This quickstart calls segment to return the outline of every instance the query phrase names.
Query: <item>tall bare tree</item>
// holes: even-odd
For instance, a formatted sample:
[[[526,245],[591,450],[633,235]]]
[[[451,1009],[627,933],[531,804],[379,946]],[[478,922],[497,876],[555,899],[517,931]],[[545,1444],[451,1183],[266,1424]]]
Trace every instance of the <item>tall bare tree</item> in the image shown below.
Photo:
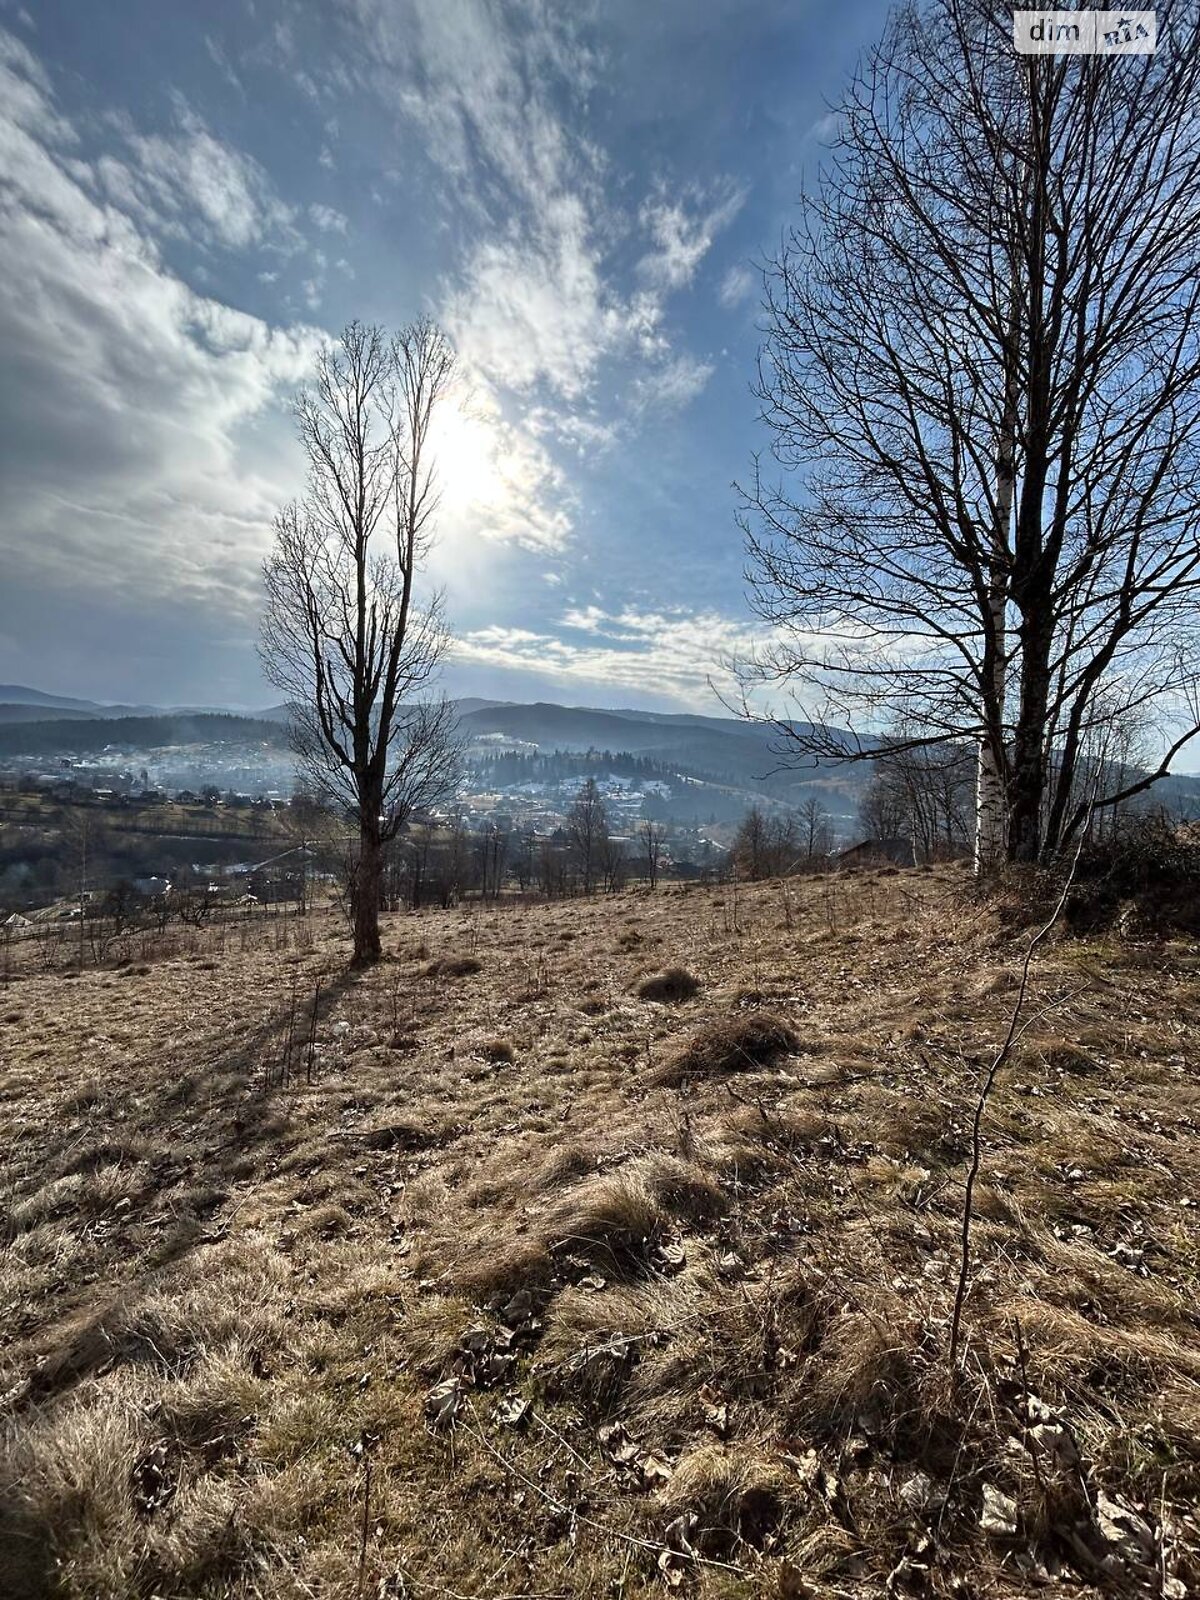
[[[370,963],[380,956],[379,912],[385,847],[417,809],[434,804],[452,787],[458,765],[451,707],[428,696],[448,641],[438,597],[419,605],[416,581],[431,538],[438,499],[431,439],[435,416],[447,400],[454,370],[454,354],[436,325],[421,319],[389,338],[381,329],[353,323],[318,358],[314,380],[297,398],[295,412],[308,470],[306,493],[276,516],[274,548],[264,567],[267,596],[260,646],[266,674],[290,704],[295,742],[313,789],[349,816],[357,835],[349,867],[355,962]]]
[[[771,869],[770,823],[761,808],[756,805],[749,808],[740,822],[731,847],[731,860],[738,875],[756,881],[768,876]]]
[[[1140,787],[1161,776],[1200,722],[1191,711],[1200,665],[1196,644],[1200,562],[1200,42],[1196,8],[1171,0],[1158,7],[1158,54],[1123,58],[1017,55],[1010,9],[988,0],[932,0],[900,9],[846,93],[831,159],[768,277],[768,334],[759,381],[781,483],[757,471],[746,514],[756,606],[777,630],[778,643],[748,668],[751,679],[788,685],[815,727],[778,722],[782,742],[797,753],[871,759],[879,746],[838,732],[904,721],[914,748],[972,739],[979,750],[976,844],[981,869],[1001,858],[1031,860],[1061,849],[1085,819],[1076,770],[1097,718],[1153,706],[1160,720],[1158,757]],[[1097,795],[1097,810],[1119,804],[1130,784]],[[803,477],[803,495],[788,490],[792,470]]]
[[[969,849],[972,805],[972,753],[969,745],[945,744],[926,749],[914,746],[902,731],[889,736],[889,749],[877,758],[860,807],[860,820],[871,835],[910,840],[917,860],[928,861],[955,856]]]
[[[804,858],[810,864],[818,858],[829,855],[832,843],[832,832],[828,810],[818,797],[811,796],[800,805],[797,815],[801,846]]]
[[[639,825],[636,838],[644,868],[644,874],[650,890],[655,892],[658,882],[665,832],[662,824],[651,818],[646,818]]]
[[[594,778],[589,777],[579,791],[567,815],[566,832],[573,858],[581,874],[584,893],[590,895],[595,887],[602,865],[608,837],[608,819],[605,805]]]

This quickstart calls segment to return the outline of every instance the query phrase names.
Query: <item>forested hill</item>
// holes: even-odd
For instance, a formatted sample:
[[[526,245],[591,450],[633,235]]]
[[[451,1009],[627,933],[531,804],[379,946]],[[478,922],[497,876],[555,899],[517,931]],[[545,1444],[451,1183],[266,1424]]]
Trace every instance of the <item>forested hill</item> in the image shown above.
[[[130,750],[162,748],[170,745],[261,742],[280,749],[287,746],[287,731],[281,724],[229,714],[166,714],[152,717],[127,717],[78,720],[58,718],[51,720],[0,725],[0,758],[8,757],[95,753],[109,746]]]
[[[732,718],[565,707],[548,703],[490,704],[460,713],[460,727],[470,736],[500,735],[544,751],[612,751],[645,757],[657,763],[741,784],[751,780],[756,788],[781,794],[836,773],[848,778],[847,763],[789,760],[782,735],[773,728]]]

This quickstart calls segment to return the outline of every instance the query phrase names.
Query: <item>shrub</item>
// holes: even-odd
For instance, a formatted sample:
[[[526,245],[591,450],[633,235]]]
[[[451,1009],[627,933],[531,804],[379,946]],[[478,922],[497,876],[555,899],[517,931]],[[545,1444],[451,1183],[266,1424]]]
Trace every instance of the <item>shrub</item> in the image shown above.
[[[763,1011],[719,1019],[698,1030],[684,1046],[652,1071],[649,1081],[664,1086],[676,1086],[691,1078],[719,1077],[771,1066],[781,1057],[796,1050],[799,1042],[792,1028],[780,1019]]]
[[[432,960],[423,970],[423,977],[458,977],[472,975],[482,971],[482,962],[475,957],[465,956],[463,957],[445,957]]]
[[[697,978],[685,969],[674,967],[644,979],[637,985],[637,994],[641,999],[675,1004],[692,998],[699,992],[700,984]]]
[[[1079,856],[1074,883],[1063,912],[1070,931],[1084,934],[1118,924],[1149,933],[1200,932],[1200,833],[1194,828],[1175,828],[1163,817],[1132,819],[1108,837],[1086,844]]]
[[[671,1512],[695,1515],[692,1537],[700,1551],[713,1558],[731,1555],[741,1543],[761,1550],[771,1537],[783,1514],[787,1484],[785,1473],[778,1463],[745,1447],[733,1449],[711,1442],[689,1448],[680,1458],[664,1494]]]
[[[635,1160],[619,1170],[595,1174],[561,1196],[546,1218],[544,1234],[551,1251],[563,1250],[596,1262],[603,1270],[625,1272],[642,1268],[654,1246],[672,1234],[674,1223],[697,1226],[711,1222],[728,1211],[728,1200],[717,1184],[698,1167],[670,1156],[656,1154]]]
[[[487,1061],[497,1064],[512,1064],[516,1059],[516,1052],[512,1043],[504,1038],[490,1038],[482,1041],[475,1046],[476,1053]]]

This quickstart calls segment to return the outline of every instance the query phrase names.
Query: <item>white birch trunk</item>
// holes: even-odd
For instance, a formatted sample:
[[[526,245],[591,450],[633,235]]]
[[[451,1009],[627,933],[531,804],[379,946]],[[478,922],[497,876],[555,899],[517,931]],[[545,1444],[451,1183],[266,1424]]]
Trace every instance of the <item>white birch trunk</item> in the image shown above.
[[[992,654],[992,690],[998,725],[993,730],[985,706],[979,747],[976,798],[975,873],[983,875],[1005,859],[1007,852],[1007,808],[1004,751],[996,746],[1002,735],[1008,661],[1006,617],[1007,608],[1009,539],[1015,488],[1016,435],[1018,414],[1017,345],[1020,323],[1019,299],[1014,289],[1009,316],[1005,403],[997,440],[995,506],[989,586],[987,624]]]
[[[1006,800],[1002,762],[986,726],[980,736],[977,771],[975,850],[975,867],[977,874],[984,874],[1003,860],[1006,846]],[[997,704],[1003,707],[1006,675],[1006,588],[1004,582],[993,579],[989,597],[989,621],[995,655],[993,686]],[[1011,502],[1012,485],[1010,477],[1008,491]]]

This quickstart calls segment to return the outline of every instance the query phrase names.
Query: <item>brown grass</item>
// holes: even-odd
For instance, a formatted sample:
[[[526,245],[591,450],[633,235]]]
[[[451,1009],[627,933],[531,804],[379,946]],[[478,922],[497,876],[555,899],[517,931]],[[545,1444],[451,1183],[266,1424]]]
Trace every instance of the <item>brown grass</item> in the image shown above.
[[[1053,943],[1035,964],[1030,1031],[997,1086],[986,1126],[965,1370],[948,1374],[945,1337],[976,1067],[1003,1029],[1022,934],[940,871],[794,882],[785,918],[776,885],[738,887],[737,914],[708,888],[507,910],[427,912],[390,918],[386,964],[348,975],[342,924],[323,914],[133,950],[141,974],[92,967],[72,981],[20,962],[0,1008],[3,1230],[0,1366],[0,1591],[19,1600],[353,1598],[383,1596],[660,1595],[674,1576],[699,1600],[894,1594],[1025,1596],[1042,1572],[1064,1571],[1073,1594],[1179,1595],[1200,1584],[1200,1329],[1200,1105],[1192,1043],[1200,1016],[1200,948],[1185,940],[1145,947],[1104,937]],[[1089,1512],[1102,1495],[1140,1517],[1156,1543],[1150,1565],[1100,1545]],[[1029,1428],[1057,1429],[1079,1451],[1087,1483],[1030,1454]],[[685,1010],[640,1002],[649,963],[696,980]],[[322,979],[314,1050],[286,1056],[293,980],[304,1017]],[[1006,1543],[980,1527],[985,1488],[1016,1504],[1019,1534]],[[427,1392],[455,1385],[454,1426],[432,1429]]]
[[[696,1031],[683,1047],[675,1051],[650,1074],[651,1081],[661,1086],[676,1086],[688,1080],[699,1078],[713,1078],[754,1071],[774,1065],[783,1056],[797,1049],[799,1041],[794,1031],[786,1022],[766,1011],[715,1019]]]
[[[699,980],[685,968],[673,967],[662,972],[648,976],[638,983],[636,992],[640,999],[675,1004],[681,1003],[694,997],[700,990]]]

